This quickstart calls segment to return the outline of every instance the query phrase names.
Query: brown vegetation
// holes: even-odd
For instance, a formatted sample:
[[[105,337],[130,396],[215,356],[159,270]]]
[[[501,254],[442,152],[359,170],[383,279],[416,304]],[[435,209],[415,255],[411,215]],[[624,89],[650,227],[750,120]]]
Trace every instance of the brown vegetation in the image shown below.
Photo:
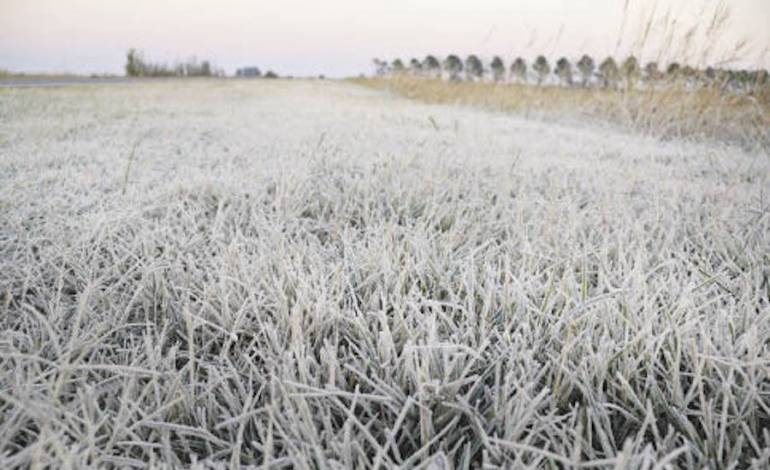
[[[360,78],[353,81],[366,86],[393,91],[405,97],[433,103],[471,105],[496,110],[543,114],[549,116],[587,117],[604,119],[628,128],[663,137],[700,137],[721,139],[766,149],[770,147],[770,88],[766,87],[750,93],[731,93],[714,86],[689,88],[684,84],[672,83],[665,86],[640,89],[613,89],[551,86],[534,86],[526,84],[467,81],[450,81],[405,75],[391,77]]]

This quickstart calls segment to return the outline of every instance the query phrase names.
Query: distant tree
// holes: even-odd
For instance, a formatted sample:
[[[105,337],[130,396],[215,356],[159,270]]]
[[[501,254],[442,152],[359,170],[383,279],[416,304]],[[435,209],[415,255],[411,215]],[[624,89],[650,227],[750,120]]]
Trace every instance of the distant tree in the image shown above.
[[[391,68],[392,72],[397,73],[403,73],[405,69],[404,62],[403,64],[402,60],[397,58],[391,62]]]
[[[585,88],[589,85],[595,69],[595,65],[594,61],[591,57],[587,55],[583,55],[577,63],[577,68],[580,73],[582,80],[582,84]]]
[[[752,73],[745,69],[741,69],[743,70],[739,70],[737,76],[739,85],[741,89],[746,91],[750,91],[752,87],[753,81]]]
[[[410,64],[409,68],[412,73],[416,75],[420,75],[422,72],[422,64],[418,59],[414,58],[410,59]]]
[[[511,65],[510,70],[511,76],[515,79],[522,83],[526,83],[527,69],[527,65],[524,59],[518,56]]]
[[[715,84],[717,77],[717,73],[716,69],[712,66],[708,66],[703,72],[701,79],[706,86],[712,86]]]
[[[644,72],[645,78],[647,82],[653,83],[661,79],[661,75],[658,63],[654,61],[650,61],[652,62],[647,63],[644,68]]]
[[[143,75],[144,69],[144,65],[143,60],[141,54],[136,49],[132,48],[127,52],[125,68],[125,72],[126,76],[131,77],[137,77]]]
[[[715,76],[714,85],[720,87],[718,88],[723,89],[727,87],[729,83],[730,77],[729,71],[721,68],[715,70]]]
[[[570,62],[566,57],[562,57],[557,62],[554,71],[555,74],[563,85],[571,86],[573,82],[573,73],[572,66]]]
[[[381,60],[377,58],[373,58],[373,63],[375,67],[375,74],[378,76],[382,76],[387,74],[389,66],[387,61]]]
[[[680,77],[681,69],[681,65],[677,62],[673,62],[668,65],[666,72],[667,79],[673,81],[678,80]]]
[[[633,88],[636,84],[639,78],[640,74],[640,68],[639,63],[635,56],[631,55],[625,60],[621,66],[620,71],[622,77],[625,83],[628,88]]]
[[[770,84],[770,72],[765,69],[760,69],[754,72],[754,86],[756,90],[767,88]]]
[[[465,68],[466,78],[469,80],[475,80],[481,78],[483,75],[483,65],[481,61],[477,56],[472,54],[467,57],[465,63]]]
[[[770,91],[768,87],[770,84],[770,73],[764,69],[756,69],[750,71],[746,70],[742,70],[737,73],[737,78],[741,88],[750,93],[753,94],[759,93],[765,91]]]
[[[680,75],[685,81],[688,84],[692,84],[695,80],[697,76],[697,70],[690,65],[686,65],[681,68]]]
[[[727,89],[734,90],[739,87],[740,83],[740,79],[739,72],[733,69],[729,69],[725,71],[723,84],[722,89]]]
[[[211,77],[212,75],[212,69],[211,65],[209,61],[204,60],[201,64],[200,70],[200,74],[199,76],[207,77]]]
[[[505,73],[505,66],[503,60],[498,56],[494,56],[491,62],[490,67],[492,74],[493,80],[496,82],[503,80]]]
[[[608,88],[616,86],[618,80],[619,72],[618,67],[615,61],[612,57],[608,57],[599,65],[599,72],[604,88]]]
[[[162,77],[188,77],[213,76],[220,72],[214,68],[210,62],[205,60],[200,63],[194,56],[182,62],[178,62],[173,66],[169,66],[164,63],[154,63],[149,61],[145,61],[141,53],[132,48],[127,52],[125,68],[125,72],[127,76],[135,77],[139,76]]]
[[[182,75],[188,77],[197,75],[197,69],[199,66],[195,57],[191,57],[186,61],[181,64]]]
[[[533,70],[536,72],[538,79],[538,85],[541,85],[550,72],[550,66],[545,56],[541,55],[537,57],[533,66]]]
[[[279,78],[278,74],[274,72],[271,69],[264,74],[264,78],[269,79],[275,79]]]
[[[432,55],[429,55],[424,58],[422,65],[422,69],[432,76],[440,75],[441,66],[437,58]]]
[[[446,57],[443,64],[444,70],[448,73],[450,80],[458,80],[461,73],[463,69],[463,63],[457,55],[452,54]]]
[[[259,68],[255,66],[239,68],[236,71],[236,77],[252,78],[256,78],[261,77],[262,74]]]

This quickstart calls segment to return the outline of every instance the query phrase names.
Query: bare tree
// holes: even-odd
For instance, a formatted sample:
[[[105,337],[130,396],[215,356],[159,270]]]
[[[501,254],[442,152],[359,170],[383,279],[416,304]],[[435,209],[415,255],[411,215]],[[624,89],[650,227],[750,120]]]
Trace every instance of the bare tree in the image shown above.
[[[681,68],[680,75],[687,85],[691,85],[696,79],[697,73],[696,69],[689,65],[686,65]]]
[[[409,68],[410,72],[416,75],[420,75],[422,72],[422,64],[418,59],[414,58],[410,59],[410,64]]]
[[[619,74],[619,70],[617,65],[615,61],[612,57],[608,57],[599,65],[599,72],[604,88],[616,87],[618,79]]]
[[[562,84],[567,86],[571,86],[573,82],[573,73],[572,66],[570,62],[566,57],[562,57],[557,61],[556,66],[554,72],[557,76]]]
[[[754,91],[758,92],[764,89],[768,89],[770,85],[770,72],[765,69],[760,69],[753,72],[753,83]]]
[[[465,63],[465,68],[466,78],[471,81],[473,80],[480,79],[483,75],[483,65],[481,61],[477,56],[472,54],[467,57]]]
[[[576,65],[581,75],[582,81],[582,86],[586,87],[590,85],[590,82],[595,70],[595,64],[593,59],[588,55],[583,55]]]
[[[463,69],[463,63],[457,55],[452,54],[447,56],[444,62],[444,70],[448,73],[450,80],[458,80]]]
[[[505,73],[505,66],[502,58],[498,56],[494,56],[491,62],[490,67],[492,74],[493,80],[496,82],[502,81],[504,77]]]
[[[397,58],[391,62],[391,71],[394,73],[399,74],[404,72],[405,70],[405,66],[402,60]]]
[[[541,55],[537,57],[532,69],[536,72],[538,81],[538,85],[541,85],[549,74],[551,69],[548,61],[545,56]]]
[[[635,86],[641,74],[639,63],[635,56],[631,55],[624,61],[620,69],[621,76],[625,82],[627,88],[631,89]]]
[[[441,65],[436,57],[432,55],[427,55],[423,61],[422,66],[423,70],[427,72],[429,75],[434,76],[439,75],[441,70]]]
[[[682,66],[677,62],[673,62],[668,65],[666,72],[667,79],[671,81],[677,81],[680,77]]]
[[[522,83],[526,83],[527,73],[527,65],[524,59],[518,56],[511,65],[510,70],[511,76],[515,79]]]
[[[648,83],[655,83],[661,79],[661,74],[658,63],[654,61],[650,61],[652,62],[647,63],[644,69],[644,73],[645,79]]]
[[[374,65],[375,69],[375,74],[378,76],[383,76],[387,74],[389,70],[389,66],[387,61],[381,60],[378,58],[374,58],[372,61]]]

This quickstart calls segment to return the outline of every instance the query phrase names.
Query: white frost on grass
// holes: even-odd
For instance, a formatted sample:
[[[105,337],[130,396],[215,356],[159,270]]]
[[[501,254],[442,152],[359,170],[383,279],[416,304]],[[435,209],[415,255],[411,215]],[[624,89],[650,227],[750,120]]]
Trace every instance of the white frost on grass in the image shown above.
[[[658,141],[592,127],[539,122],[467,109],[424,105],[335,82],[188,82],[0,90],[0,466],[107,467],[264,465],[268,468],[521,468],[582,467],[650,469],[653,463],[692,468],[766,468],[770,463],[770,159],[725,146]]]

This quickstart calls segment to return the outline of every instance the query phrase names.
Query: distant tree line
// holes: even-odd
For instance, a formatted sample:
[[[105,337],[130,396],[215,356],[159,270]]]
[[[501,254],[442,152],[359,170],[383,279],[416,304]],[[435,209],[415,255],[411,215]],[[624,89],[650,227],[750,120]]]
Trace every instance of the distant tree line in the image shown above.
[[[278,74],[271,70],[264,73],[256,66],[251,66],[247,67],[237,68],[235,76],[241,78],[265,78],[270,79],[279,78]]]
[[[172,66],[162,63],[155,63],[146,59],[142,53],[132,48],[127,53],[126,57],[125,72],[126,76],[133,77],[205,77],[224,76],[224,72],[220,69],[215,69],[209,60],[198,61],[195,57],[182,61],[177,62]]]
[[[494,56],[487,64],[473,53],[463,60],[455,54],[450,54],[442,60],[431,54],[420,60],[414,58],[406,62],[396,58],[390,62],[374,58],[375,73],[379,76],[408,75],[456,80],[503,82],[546,84],[566,86],[578,86],[586,88],[629,89],[639,86],[654,87],[660,84],[680,84],[690,87],[718,87],[724,90],[751,92],[770,87],[770,75],[767,70],[739,70],[709,67],[701,69],[676,62],[669,63],[663,68],[653,60],[642,67],[636,57],[630,56],[619,63],[611,56],[598,63],[587,53],[574,63],[565,57],[561,57],[552,65],[544,55],[540,55],[530,64],[523,58],[517,57],[507,65],[501,56]]]

